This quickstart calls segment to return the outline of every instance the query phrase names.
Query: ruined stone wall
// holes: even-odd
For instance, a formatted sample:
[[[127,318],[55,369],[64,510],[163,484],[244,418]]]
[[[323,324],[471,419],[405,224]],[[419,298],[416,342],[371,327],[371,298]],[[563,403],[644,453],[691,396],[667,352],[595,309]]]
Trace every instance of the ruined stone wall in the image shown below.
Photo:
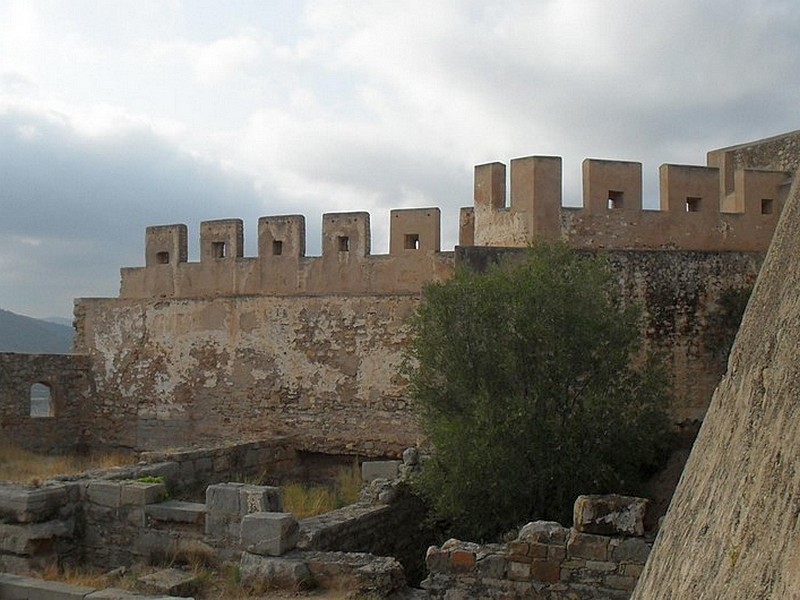
[[[0,439],[37,451],[67,451],[81,450],[88,441],[87,423],[86,418],[90,415],[93,398],[93,391],[89,357],[78,355],[0,353]],[[49,399],[31,397],[33,384],[40,384],[49,388]]]
[[[800,256],[800,182],[796,181],[761,271],[728,363],[728,370],[714,397],[634,596],[638,600],[682,598],[777,599],[797,598],[800,591],[800,421]]]
[[[419,434],[405,392],[405,381],[399,373],[407,334],[406,321],[418,303],[418,295],[364,296],[272,296],[228,297],[185,300],[81,300],[75,309],[78,328],[76,348],[88,354],[98,393],[92,427],[98,444],[147,449],[224,440],[263,439],[278,434],[299,434],[298,447],[305,450],[368,456],[395,454],[416,443]]]

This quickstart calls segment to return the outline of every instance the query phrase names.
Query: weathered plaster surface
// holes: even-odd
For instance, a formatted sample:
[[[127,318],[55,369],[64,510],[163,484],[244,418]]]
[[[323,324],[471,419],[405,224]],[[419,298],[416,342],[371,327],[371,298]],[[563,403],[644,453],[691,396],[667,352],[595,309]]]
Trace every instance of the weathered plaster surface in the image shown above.
[[[96,431],[100,441],[134,447],[157,447],[180,445],[189,440],[264,437],[279,433],[300,433],[305,449],[368,454],[399,452],[419,437],[404,390],[404,379],[399,375],[406,336],[406,320],[417,304],[417,295],[345,296],[246,297],[185,300],[80,300],[76,312],[80,324],[77,347],[87,352],[94,366],[98,398]]]

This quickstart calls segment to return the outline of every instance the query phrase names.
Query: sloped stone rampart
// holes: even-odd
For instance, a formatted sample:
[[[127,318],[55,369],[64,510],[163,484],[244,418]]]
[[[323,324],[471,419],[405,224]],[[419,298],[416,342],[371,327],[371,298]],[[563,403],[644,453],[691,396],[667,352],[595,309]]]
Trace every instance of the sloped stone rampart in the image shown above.
[[[800,205],[800,182],[795,181],[751,298],[728,363],[728,370],[717,390],[634,596],[635,600],[704,599],[790,599],[800,597],[800,411]]]

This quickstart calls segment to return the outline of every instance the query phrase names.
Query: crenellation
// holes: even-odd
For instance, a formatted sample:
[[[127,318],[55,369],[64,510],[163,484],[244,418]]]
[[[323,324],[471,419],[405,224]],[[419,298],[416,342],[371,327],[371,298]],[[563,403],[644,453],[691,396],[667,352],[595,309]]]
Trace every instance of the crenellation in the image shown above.
[[[301,215],[284,215],[280,216],[266,216],[258,219],[258,255],[260,259],[274,259],[282,261],[289,259],[297,259],[305,256],[306,248],[306,232],[305,217]]]
[[[630,214],[642,211],[642,164],[638,162],[591,159],[586,158],[582,163],[583,185],[583,203],[584,211],[590,215],[604,215],[610,211]]]
[[[145,266],[151,266],[184,263],[188,261],[188,237],[186,224],[172,224],[170,225],[152,226],[146,227],[145,242]]]
[[[370,215],[366,212],[346,212],[344,213],[327,213],[323,215],[322,232],[322,251],[323,259],[346,264],[353,260],[363,259],[371,254]]]
[[[222,219],[218,220],[206,221],[200,223],[200,259],[202,263],[212,263],[223,260],[230,261],[244,256],[244,246],[243,223],[242,219]]]
[[[440,252],[441,248],[440,232],[441,228],[441,212],[439,208],[420,208],[418,209],[395,209],[390,212],[390,254],[394,255],[418,252],[423,253]]]
[[[671,214],[688,212],[699,213],[703,215],[716,215],[720,210],[720,189],[719,168],[690,165],[662,164],[659,169],[660,197],[660,210]]]

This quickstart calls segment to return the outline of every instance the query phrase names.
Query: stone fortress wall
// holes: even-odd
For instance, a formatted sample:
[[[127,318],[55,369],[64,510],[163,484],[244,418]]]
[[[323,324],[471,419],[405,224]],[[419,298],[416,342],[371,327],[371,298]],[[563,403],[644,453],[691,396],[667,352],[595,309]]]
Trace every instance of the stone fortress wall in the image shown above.
[[[501,246],[522,248],[537,238],[560,238],[577,247],[607,252],[625,297],[644,305],[643,338],[664,354],[677,391],[673,414],[678,421],[701,419],[725,362],[705,345],[709,317],[726,291],[752,286],[786,195],[786,184],[797,165],[800,132],[710,153],[707,167],[662,166],[662,211],[641,211],[641,167],[633,163],[591,160],[584,162],[584,209],[561,207],[560,159],[547,157],[522,158],[511,162],[510,206],[505,206],[503,165],[493,164],[476,167],[475,206],[462,211],[458,251],[440,252],[440,215],[437,208],[392,210],[389,255],[371,255],[368,213],[324,214],[322,256],[305,257],[305,228],[302,216],[263,217],[259,222],[258,257],[243,257],[243,226],[238,219],[202,223],[200,262],[188,262],[186,226],[172,225],[147,228],[144,267],[123,268],[120,298],[86,298],[75,301],[76,351],[88,364],[92,395],[85,414],[94,445],[147,449],[294,433],[304,450],[386,457],[420,442],[420,432],[408,400],[401,366],[408,335],[407,320],[418,304],[423,283],[447,278],[459,264],[479,262]],[[1,396],[23,406],[18,388],[0,382]],[[0,429],[14,433],[22,426],[4,420]]]

